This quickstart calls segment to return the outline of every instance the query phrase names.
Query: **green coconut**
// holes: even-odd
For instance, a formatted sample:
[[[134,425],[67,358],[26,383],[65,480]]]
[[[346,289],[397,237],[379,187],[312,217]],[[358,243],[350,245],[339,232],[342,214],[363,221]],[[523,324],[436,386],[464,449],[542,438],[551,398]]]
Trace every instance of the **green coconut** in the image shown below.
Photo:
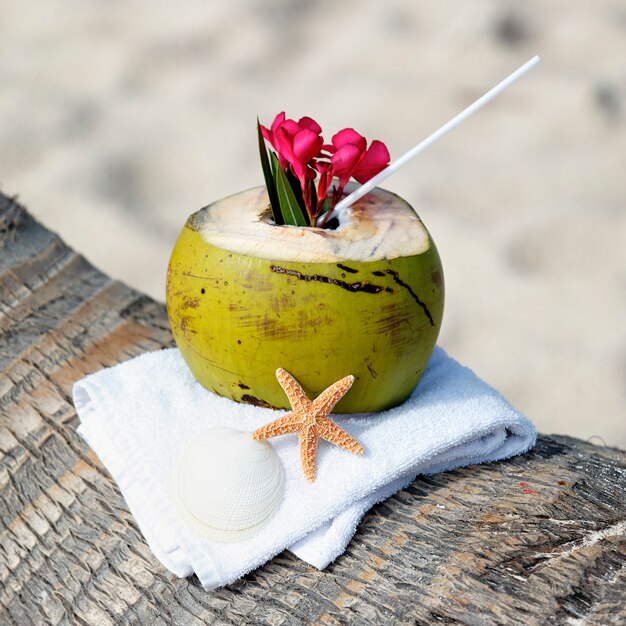
[[[336,413],[376,412],[401,404],[418,384],[433,350],[440,329],[444,300],[443,270],[435,244],[417,214],[404,199],[377,188],[340,214],[336,230],[275,225],[272,221],[265,188],[254,188],[215,202],[190,216],[175,244],[168,269],[166,297],[168,314],[176,343],[196,379],[209,390],[234,400],[268,407],[289,408],[289,403],[274,374],[279,366],[290,372],[312,398],[348,373],[356,376],[352,389],[336,406]]]

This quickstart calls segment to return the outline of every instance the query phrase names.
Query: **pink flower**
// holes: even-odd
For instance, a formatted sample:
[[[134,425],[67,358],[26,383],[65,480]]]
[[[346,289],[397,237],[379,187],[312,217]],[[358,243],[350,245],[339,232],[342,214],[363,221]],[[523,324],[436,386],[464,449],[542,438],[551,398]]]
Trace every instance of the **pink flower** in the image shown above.
[[[331,162],[333,166],[334,175],[338,177],[340,189],[344,187],[351,176],[360,183],[366,182],[385,168],[389,164],[390,156],[385,144],[377,140],[371,142],[370,147],[366,149],[366,139],[352,128],[347,128],[340,131],[333,136],[331,146],[324,146],[332,153]]]
[[[386,147],[382,142],[374,140],[368,148],[366,139],[352,128],[346,128],[333,135],[331,144],[324,144],[320,126],[310,117],[302,117],[297,121],[286,118],[284,111],[275,117],[270,129],[260,125],[262,134],[275,150],[280,166],[285,172],[291,171],[300,184],[304,206],[312,225],[325,204],[334,177],[338,178],[338,184],[333,187],[329,202],[331,209],[340,197],[349,179],[353,178],[363,184],[389,165],[390,156]],[[318,203],[313,207],[315,195]]]
[[[322,206],[326,197],[328,190],[333,178],[333,166],[327,161],[316,161],[315,166],[319,174],[317,186],[318,208]]]
[[[307,180],[315,179],[315,172],[312,161],[319,153],[323,144],[323,139],[321,135],[322,128],[310,117],[303,117],[297,122],[290,119],[285,119],[285,113],[281,112],[275,118],[270,130],[261,125],[261,130],[264,137],[276,151],[281,167],[286,170],[288,164],[304,189]]]

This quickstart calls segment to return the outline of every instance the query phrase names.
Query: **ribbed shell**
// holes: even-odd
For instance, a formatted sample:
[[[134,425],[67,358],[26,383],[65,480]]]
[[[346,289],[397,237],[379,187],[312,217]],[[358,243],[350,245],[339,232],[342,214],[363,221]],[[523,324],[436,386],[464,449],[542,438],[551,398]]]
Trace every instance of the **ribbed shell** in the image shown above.
[[[180,455],[174,471],[172,483],[174,502],[183,519],[199,533],[213,540],[227,542],[237,541],[255,534],[266,524],[281,504],[284,493],[284,472],[278,457],[269,442],[252,440],[251,434],[228,428],[214,428],[195,436]]]

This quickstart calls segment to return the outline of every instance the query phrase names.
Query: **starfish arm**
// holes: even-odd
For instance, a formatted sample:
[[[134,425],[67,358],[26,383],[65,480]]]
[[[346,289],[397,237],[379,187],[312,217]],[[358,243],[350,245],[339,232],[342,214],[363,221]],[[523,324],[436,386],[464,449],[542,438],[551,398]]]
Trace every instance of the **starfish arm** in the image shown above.
[[[299,438],[300,440],[300,448],[301,462],[305,477],[310,482],[314,482],[316,475],[316,456],[318,441],[318,435],[315,428],[309,427],[311,428],[303,428],[300,432]]]
[[[364,452],[364,447],[350,435],[335,423],[326,417],[324,417],[318,421],[317,429],[320,436],[330,442],[349,451],[359,455]]]
[[[295,412],[303,412],[310,406],[311,402],[310,400],[294,377],[285,370],[279,367],[276,371],[276,376],[278,381],[285,392]]]
[[[326,415],[330,414],[334,407],[350,388],[354,381],[354,376],[350,375],[341,379],[322,392],[313,402],[313,408],[317,414]]]
[[[278,418],[254,431],[252,434],[253,439],[260,440],[295,432],[301,428],[301,418],[294,413],[289,413],[279,418]]]

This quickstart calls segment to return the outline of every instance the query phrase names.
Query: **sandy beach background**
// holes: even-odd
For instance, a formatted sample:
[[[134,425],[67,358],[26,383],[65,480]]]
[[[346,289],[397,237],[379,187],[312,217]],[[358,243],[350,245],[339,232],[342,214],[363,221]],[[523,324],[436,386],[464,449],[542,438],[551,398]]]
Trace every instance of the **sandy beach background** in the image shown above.
[[[388,181],[387,186],[406,198],[417,210],[436,240],[446,271],[447,303],[440,345],[498,389],[546,433],[565,433],[626,448],[626,3],[622,0],[576,0],[545,2],[368,0],[322,1],[280,0],[172,3],[65,0],[28,6],[16,0],[0,0],[0,186],[6,194],[16,194],[44,224],[57,232],[103,270],[162,301],[165,271],[171,247],[187,216],[210,201],[262,182],[255,137],[255,116],[267,123],[282,109],[292,117],[311,115],[331,134],[347,125],[386,142],[395,158],[537,52],[542,64],[513,88]]]

